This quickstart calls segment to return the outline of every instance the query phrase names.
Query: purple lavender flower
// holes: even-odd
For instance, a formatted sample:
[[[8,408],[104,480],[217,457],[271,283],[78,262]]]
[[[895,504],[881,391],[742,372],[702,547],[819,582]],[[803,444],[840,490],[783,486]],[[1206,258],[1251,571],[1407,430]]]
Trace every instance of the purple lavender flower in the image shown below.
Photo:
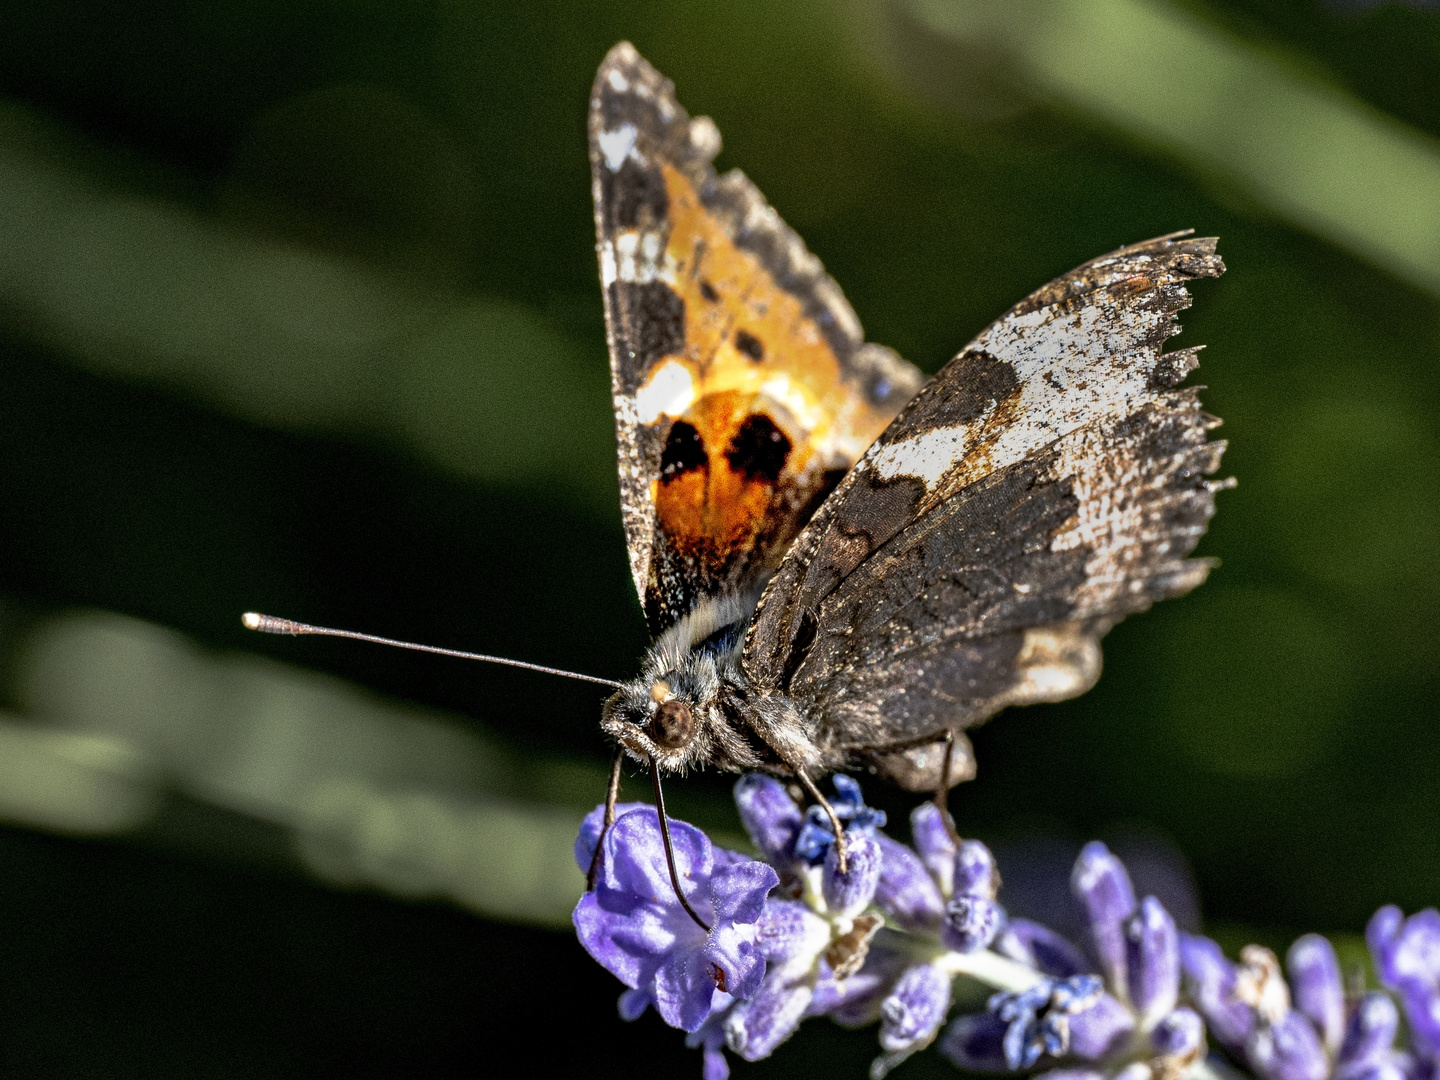
[[[1288,984],[1275,953],[1254,944],[1241,950],[1239,964],[1230,962],[1212,940],[1182,935],[1181,951],[1187,987],[1215,1039],[1264,1080],[1398,1080],[1407,1074],[1405,1057],[1392,1047],[1399,1020],[1394,1004],[1384,993],[1371,992],[1347,1003],[1338,961],[1329,941],[1314,933],[1297,939],[1287,954]],[[1386,980],[1382,950],[1377,952],[1377,969]],[[1385,924],[1384,908],[1370,925]]]
[[[1076,1063],[1048,1073],[1050,1077],[1124,1075],[1130,1072],[1177,1074],[1205,1055],[1204,1025],[1197,1013],[1179,1005],[1180,973],[1179,939],[1173,919],[1154,896],[1137,902],[1126,868],[1103,844],[1092,843],[1083,848],[1072,872],[1071,887],[1088,939],[1089,957],[1059,935],[1028,920],[1014,919],[994,942],[994,950],[1036,972],[1036,983],[1022,990],[993,995],[985,1013],[959,1017],[946,1032],[940,1050],[962,1068],[980,1071],[1026,1070],[1046,1061]]]
[[[758,848],[785,876],[795,900],[773,899],[767,903],[760,936],[770,967],[755,995],[728,1008],[723,1023],[726,1047],[748,1061],[766,1057],[796,1030],[805,1017],[812,1014],[817,992],[838,1004],[845,992],[836,988],[864,966],[871,942],[884,919],[867,913],[882,873],[883,855],[874,827],[884,822],[884,815],[865,806],[858,784],[848,777],[835,776],[835,808],[845,830],[848,866],[842,875],[828,817],[815,806],[803,815],[782,784],[768,777],[750,773],[737,782],[735,795],[742,821]],[[784,945],[776,950],[765,944],[773,938]]]
[[[835,793],[831,805],[847,834],[853,832],[872,831],[887,824],[885,812],[865,806],[860,786],[853,778],[837,773],[832,779]],[[794,843],[794,856],[813,866],[821,864],[835,843],[834,831],[828,815],[820,806],[811,806],[805,811],[804,820]]]
[[[1366,936],[1378,978],[1400,999],[1410,1030],[1413,1050],[1426,1067],[1416,1071],[1440,1076],[1440,913],[1431,907],[1406,918],[1399,908],[1392,905],[1378,909],[1367,927]]]
[[[779,881],[769,865],[724,853],[718,859],[706,835],[685,823],[671,821],[670,830],[677,871],[692,906],[711,927],[708,932],[698,927],[676,898],[668,873],[657,813],[644,805],[620,815],[605,836],[596,888],[583,896],[572,917],[580,941],[590,954],[631,989],[621,1000],[622,1015],[636,1016],[652,1003],[666,1023],[692,1033],[700,1028],[714,1008],[756,993],[765,972],[765,958],[757,939],[766,895]],[[576,846],[577,863],[586,870],[594,847],[602,807],[588,816]]]
[[[1262,1080],[1440,1080],[1440,912],[1430,909],[1407,918],[1393,906],[1378,910],[1366,931],[1377,974],[1405,1011],[1412,1042],[1406,1051],[1395,1047],[1401,1012],[1385,991],[1346,997],[1335,950],[1318,934],[1298,939],[1282,965],[1271,951],[1251,945],[1232,963],[1209,938],[1179,934],[1167,908],[1150,895],[1137,900],[1127,869],[1102,843],[1083,848],[1070,878],[1084,939],[1080,946],[1038,923],[1005,915],[994,858],[985,844],[955,839],[953,823],[931,802],[912,813],[913,849],[876,831],[884,815],[865,806],[858,783],[838,776],[835,800],[850,856],[843,875],[829,818],[814,807],[803,811],[780,781],[752,774],[736,784],[736,806],[765,863],[713,847],[703,833],[681,822],[670,823],[676,865],[689,901],[711,929],[698,927],[674,894],[654,808],[626,803],[601,843],[602,808],[587,816],[575,844],[576,862],[586,870],[600,847],[596,888],[578,904],[573,919],[582,945],[629,987],[618,1000],[621,1017],[633,1020],[651,1006],[703,1053],[703,1080],[727,1080],[725,1049],[751,1061],[766,1057],[812,1015],[852,1027],[878,1021],[881,1053],[870,1066],[873,1080],[936,1039],[950,1009],[953,978],[963,973],[996,988],[983,1012],[955,1018],[941,1037],[940,1051],[964,1069],[993,1072],[1044,1069],[1045,1080],[1181,1080],[1206,1054],[1207,1034]]]
[[[878,839],[883,858],[875,901],[893,924],[909,933],[907,962],[895,965],[892,979],[877,1003],[882,1023],[880,1041],[884,1053],[872,1064],[871,1075],[878,1078],[934,1040],[950,1008],[953,977],[982,965],[1016,967],[985,951],[1006,924],[1006,914],[996,899],[1000,881],[993,856],[985,845],[975,840],[956,842],[953,825],[933,802],[916,807],[911,820],[915,850],[881,835]],[[1010,970],[1027,987],[1039,977],[1033,972]]]

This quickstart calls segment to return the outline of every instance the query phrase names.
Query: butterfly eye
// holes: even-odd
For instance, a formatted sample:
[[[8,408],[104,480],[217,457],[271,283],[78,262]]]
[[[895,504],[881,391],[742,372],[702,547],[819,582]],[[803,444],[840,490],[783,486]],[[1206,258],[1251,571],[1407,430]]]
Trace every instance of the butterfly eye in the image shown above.
[[[651,721],[649,735],[655,743],[664,749],[680,749],[690,741],[694,730],[694,721],[690,707],[681,700],[671,699],[658,706]]]

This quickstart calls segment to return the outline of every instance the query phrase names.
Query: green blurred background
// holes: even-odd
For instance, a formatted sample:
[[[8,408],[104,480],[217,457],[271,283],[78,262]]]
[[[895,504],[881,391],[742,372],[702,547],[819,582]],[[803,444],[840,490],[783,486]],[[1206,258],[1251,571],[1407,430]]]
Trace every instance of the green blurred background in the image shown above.
[[[607,48],[630,38],[725,135],[721,167],[743,167],[843,286],[869,334],[932,372],[989,321],[1044,281],[1109,248],[1186,227],[1220,236],[1228,274],[1197,286],[1180,345],[1201,344],[1206,407],[1225,418],[1226,472],[1238,476],[1200,550],[1223,561],[1206,586],[1113,631],[1099,688],[1075,703],[1014,711],[978,733],[979,778],[952,796],[962,831],[1020,848],[1123,835],[1189,858],[1206,926],[1225,940],[1284,944],[1300,928],[1352,934],[1382,901],[1417,908],[1440,899],[1440,635],[1440,17],[1419,6],[1224,0],[929,0],[491,4],[473,0],[213,0],[209,4],[56,0],[0,12],[0,820],[0,1071],[12,1076],[478,1076],[507,1056],[590,1075],[698,1075],[699,1059],[651,1017],[629,1026],[614,1017],[615,984],[562,929],[580,882],[567,854],[577,817],[602,795],[605,756],[594,689],[534,675],[336,642],[246,636],[237,617],[249,609],[626,678],[646,643],[623,552],[584,135],[587,87]],[[874,1039],[816,1024],[747,1076],[862,1076]],[[672,786],[675,813],[733,835],[727,778],[706,775]],[[910,800],[872,785],[872,795],[902,823]],[[910,1076],[947,1074],[933,1055],[905,1065]]]

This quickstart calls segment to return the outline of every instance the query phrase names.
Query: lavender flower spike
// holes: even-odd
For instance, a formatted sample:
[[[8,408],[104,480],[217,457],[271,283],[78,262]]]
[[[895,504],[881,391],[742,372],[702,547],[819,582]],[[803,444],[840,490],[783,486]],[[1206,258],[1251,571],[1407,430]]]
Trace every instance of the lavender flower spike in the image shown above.
[[[1382,907],[1372,918],[1366,934],[1379,980],[1399,996],[1410,1026],[1415,1050],[1428,1061],[1440,1063],[1440,913],[1431,907],[1405,919],[1397,907]]]
[[[755,942],[766,894],[779,882],[775,871],[766,864],[730,857],[718,865],[710,842],[702,832],[682,822],[671,822],[671,835],[678,876],[690,891],[688,900],[712,928],[707,932],[698,927],[676,899],[668,873],[658,818],[653,808],[641,807],[619,817],[604,838],[597,888],[583,896],[572,917],[581,943],[594,958],[633,990],[645,991],[665,1022],[692,1033],[702,1026],[718,999],[748,998],[760,985],[766,962]]]
[[[1433,1075],[1429,1070],[1414,1070],[1408,1058],[1392,1047],[1399,1019],[1393,1003],[1382,993],[1367,994],[1346,1006],[1338,961],[1329,942],[1315,934],[1299,938],[1288,953],[1288,966],[1295,993],[1282,976],[1277,958],[1267,949],[1252,945],[1241,951],[1239,965],[1226,960],[1214,943],[1202,938],[1183,938],[1181,949],[1189,991],[1214,1035],[1263,1080],[1401,1080],[1405,1076]],[[1395,937],[1400,928],[1383,909],[1378,915],[1383,944]],[[1386,979],[1385,957],[1377,958],[1377,968]]]

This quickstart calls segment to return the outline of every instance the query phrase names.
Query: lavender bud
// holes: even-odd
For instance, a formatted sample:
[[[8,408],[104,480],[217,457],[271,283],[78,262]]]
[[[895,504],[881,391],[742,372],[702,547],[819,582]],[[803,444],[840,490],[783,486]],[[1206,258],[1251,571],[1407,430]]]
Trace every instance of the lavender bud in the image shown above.
[[[1010,1025],[992,1012],[961,1015],[949,1025],[940,1043],[939,1051],[960,1069],[978,1072],[1004,1072],[1007,1067],[1004,1044]]]
[[[1065,978],[1082,973],[1087,966],[1084,958],[1070,942],[1045,926],[1023,918],[1010,918],[995,946],[996,951],[1053,977]]]
[[[1091,1060],[1099,1060],[1107,1056],[1127,1039],[1136,1025],[1131,1011],[1109,994],[1100,994],[1093,1003],[1069,1017],[1070,1051],[1077,1056]]]
[[[730,1050],[746,1060],[755,1061],[766,1057],[798,1028],[812,997],[812,989],[805,983],[790,984],[782,980],[766,980],[751,1000],[737,1003],[724,1021],[725,1043]]]
[[[734,799],[743,825],[758,849],[767,860],[782,864],[793,860],[795,840],[803,820],[802,812],[779,781],[761,774],[751,773],[741,777],[734,786]]]
[[[1339,1049],[1344,1034],[1345,1022],[1344,988],[1339,964],[1334,949],[1328,940],[1317,934],[1307,934],[1296,940],[1288,951],[1286,964],[1295,1007],[1307,1016],[1315,1025],[1327,1050],[1332,1054]]]
[[[1255,1026],[1255,1015],[1249,1006],[1233,997],[1238,971],[1214,941],[1198,935],[1181,934],[1180,939],[1180,956],[1190,998],[1196,1003],[1214,1036],[1232,1049],[1242,1049]]]
[[[1378,1059],[1393,1047],[1399,1023],[1398,1010],[1390,997],[1379,991],[1371,991],[1363,996],[1356,1004],[1346,1029],[1338,1059],[1344,1067]]]
[[[954,893],[994,900],[998,893],[1000,882],[993,855],[984,843],[974,840],[967,840],[962,842],[956,854],[953,887]]]
[[[1205,1026],[1199,1015],[1189,1008],[1180,1008],[1169,1012],[1150,1032],[1151,1045],[1157,1056],[1170,1058],[1185,1064],[1198,1059],[1205,1053]]]
[[[925,802],[916,807],[911,814],[912,837],[917,851],[944,896],[948,897],[953,894],[955,861],[957,848],[951,830],[954,824],[947,822],[948,815],[944,814],[933,802]]]
[[[644,1014],[651,1002],[651,992],[647,987],[639,989],[628,989],[621,994],[617,1004],[619,1014],[624,1021],[634,1021]]]
[[[863,910],[873,899],[879,881],[882,863],[881,849],[873,834],[865,831],[855,832],[846,831],[847,865],[846,873],[841,874],[838,868],[838,850],[833,844],[826,854],[822,876],[822,893],[831,912],[853,916]]]
[[[882,868],[874,900],[903,930],[933,933],[939,927],[944,911],[944,900],[921,859],[906,846],[882,834],[877,834],[876,838],[882,850]]]
[[[940,934],[942,943],[956,952],[969,953],[989,946],[1004,925],[1005,915],[1003,908],[993,900],[974,896],[957,896],[946,905],[944,922]]]
[[[1095,840],[1082,849],[1072,872],[1071,887],[1086,923],[1095,955],[1109,984],[1123,997],[1127,994],[1126,947],[1123,923],[1136,909],[1133,888],[1124,866],[1102,843]]]
[[[908,969],[881,1006],[882,1022],[879,1040],[883,1049],[892,1052],[906,1050],[929,1041],[938,1029],[949,1009],[951,997],[951,977],[928,963]]]
[[[1329,1061],[1314,1027],[1303,1014],[1291,1009],[1272,1024],[1258,1026],[1247,1043],[1246,1056],[1257,1073],[1266,1080],[1326,1080],[1329,1074]]]
[[[1142,1026],[1148,1026],[1172,1010],[1178,998],[1180,971],[1177,931],[1173,919],[1155,897],[1146,897],[1138,909],[1124,924],[1127,964],[1127,984],[1132,1005],[1140,1015]]]

